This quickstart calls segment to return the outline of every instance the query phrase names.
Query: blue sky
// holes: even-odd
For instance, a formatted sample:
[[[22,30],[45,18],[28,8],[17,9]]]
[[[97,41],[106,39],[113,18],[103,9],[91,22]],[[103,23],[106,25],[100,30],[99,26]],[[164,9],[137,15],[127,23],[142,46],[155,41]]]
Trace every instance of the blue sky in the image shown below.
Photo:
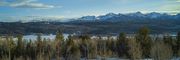
[[[115,13],[127,13],[140,11],[144,13],[153,12],[163,12],[173,14],[178,13],[180,10],[180,0],[0,0],[0,20],[5,20],[19,18],[33,16],[33,17],[37,16],[46,17],[50,17],[67,18],[71,18],[83,16],[88,15],[100,15],[112,12]]]

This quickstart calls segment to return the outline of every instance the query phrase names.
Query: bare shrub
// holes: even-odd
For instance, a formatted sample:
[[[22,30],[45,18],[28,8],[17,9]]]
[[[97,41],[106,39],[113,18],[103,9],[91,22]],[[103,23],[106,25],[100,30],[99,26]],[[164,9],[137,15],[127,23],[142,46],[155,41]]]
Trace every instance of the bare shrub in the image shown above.
[[[156,41],[158,42],[155,42],[151,49],[151,57],[155,60],[170,60],[172,56],[172,51],[171,47],[166,44],[165,43],[161,41]]]
[[[142,51],[140,45],[141,44],[134,39],[129,39],[128,42],[129,51],[128,52],[130,56],[130,59],[134,60],[138,60],[142,58]]]

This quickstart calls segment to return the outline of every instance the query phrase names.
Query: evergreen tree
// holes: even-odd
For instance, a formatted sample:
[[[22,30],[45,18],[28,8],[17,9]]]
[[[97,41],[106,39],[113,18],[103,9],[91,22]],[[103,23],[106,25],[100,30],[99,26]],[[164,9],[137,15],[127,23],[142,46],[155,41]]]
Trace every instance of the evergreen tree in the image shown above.
[[[43,47],[41,34],[37,34],[37,38],[36,47],[36,55],[41,54]]]
[[[56,41],[59,40],[61,41],[64,40],[64,37],[62,33],[63,32],[57,31],[55,39]]]
[[[127,41],[126,36],[126,34],[124,33],[120,33],[118,37],[117,44],[117,50],[119,57],[123,57],[126,56],[127,52],[127,44],[126,39]]]
[[[64,41],[63,34],[59,31],[57,31],[55,39],[55,44],[56,48],[55,46],[56,54],[56,56],[57,60],[60,60],[61,55],[60,51],[61,53],[62,45],[61,47],[62,43],[63,39]]]
[[[87,41],[91,38],[86,34],[87,35],[82,35],[80,36],[81,42],[80,48],[82,57],[87,59],[88,58],[89,46],[88,42],[90,41]]]
[[[37,36],[37,40],[38,42],[42,42],[42,38],[41,35],[43,34],[38,33]]]
[[[16,56],[19,57],[23,55],[24,51],[24,47],[23,36],[22,35],[18,35],[17,38],[18,39],[17,43],[16,52]]]
[[[29,58],[33,59],[31,58],[36,58],[34,57],[33,57],[33,53],[36,53],[34,52],[33,51],[32,44],[31,40],[27,43],[26,48],[26,54]]]
[[[178,32],[177,37],[177,47],[178,55],[180,58],[180,32]]]
[[[71,35],[69,35],[68,38],[66,45],[66,46],[65,50],[66,48],[65,54],[65,60],[79,60],[80,58],[80,52],[79,47],[75,41],[73,40]]]
[[[180,32],[178,32],[177,37],[177,46],[180,51]]]
[[[149,36],[149,29],[147,27],[143,27],[141,28],[140,28],[136,36],[136,41],[137,39],[138,43],[139,41],[142,49],[142,53],[144,58],[151,57],[149,56],[150,54],[151,45],[152,41],[151,38]]]

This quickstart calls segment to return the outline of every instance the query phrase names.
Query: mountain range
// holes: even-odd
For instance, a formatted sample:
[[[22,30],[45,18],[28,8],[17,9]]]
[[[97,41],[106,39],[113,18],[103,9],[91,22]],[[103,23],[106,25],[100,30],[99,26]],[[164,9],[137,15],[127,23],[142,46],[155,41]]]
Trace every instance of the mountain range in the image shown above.
[[[105,21],[114,22],[121,21],[136,20],[180,20],[180,13],[176,14],[177,15],[172,15],[165,13],[161,13],[153,12],[144,14],[140,12],[136,12],[134,13],[130,13],[124,14],[118,13],[120,14],[111,13],[105,14],[107,15],[93,16],[84,16],[80,18],[76,19],[73,20],[89,21],[95,21],[93,20],[101,21]]]
[[[48,33],[46,34],[52,33],[56,33],[56,31],[60,29],[63,30],[63,33],[80,33],[99,34],[110,34],[108,33],[116,34],[121,32],[130,33],[135,33],[140,28],[145,26],[149,28],[152,34],[153,33],[157,33],[155,34],[161,33],[159,34],[166,33],[175,33],[179,31],[180,31],[180,14],[172,15],[165,13],[159,13],[155,12],[144,14],[140,12],[134,12],[136,13],[121,14],[109,13],[104,15],[96,16],[84,16],[79,18],[69,19],[63,19],[67,21],[66,22],[58,21],[60,19],[54,20],[53,18],[51,19],[35,20],[33,19],[32,21],[26,22],[0,22],[0,34],[22,34],[41,33]]]

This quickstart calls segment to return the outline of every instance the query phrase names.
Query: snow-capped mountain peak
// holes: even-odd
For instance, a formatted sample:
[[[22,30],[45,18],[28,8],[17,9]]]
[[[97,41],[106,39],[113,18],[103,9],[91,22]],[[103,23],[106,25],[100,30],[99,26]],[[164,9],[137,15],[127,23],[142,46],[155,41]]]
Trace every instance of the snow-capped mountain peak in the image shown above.
[[[78,19],[80,20],[96,20],[96,16],[84,16],[80,18]]]

